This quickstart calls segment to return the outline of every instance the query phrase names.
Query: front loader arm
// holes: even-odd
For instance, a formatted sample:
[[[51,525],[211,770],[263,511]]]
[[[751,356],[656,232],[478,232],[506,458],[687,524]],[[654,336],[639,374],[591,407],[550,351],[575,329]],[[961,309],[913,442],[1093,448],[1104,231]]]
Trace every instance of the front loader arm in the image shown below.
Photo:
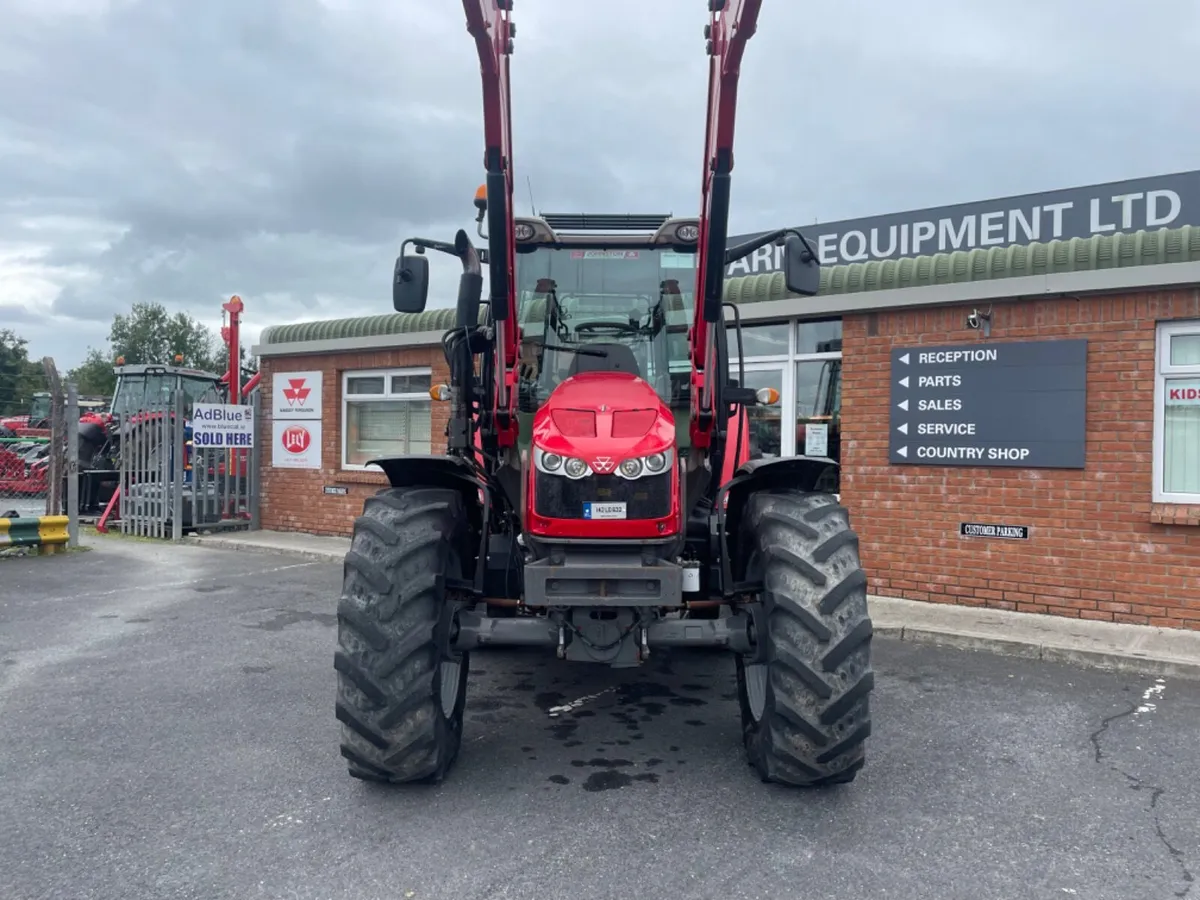
[[[490,286],[490,307],[496,333],[495,425],[498,445],[503,448],[515,444],[517,432],[514,410],[516,394],[518,351],[513,206],[513,173],[509,79],[509,61],[516,31],[510,16],[511,0],[463,0],[468,32],[473,36],[479,57],[483,91],[488,232],[488,263]]]
[[[721,317],[730,195],[730,176],[733,166],[733,147],[738,81],[745,44],[755,32],[761,0],[710,0],[711,20],[705,31],[710,59],[705,152],[703,166],[699,249],[691,349],[692,365],[691,438],[693,446],[700,448],[712,447],[712,432],[718,421],[714,411],[723,408],[722,391],[725,374],[720,371],[717,341],[720,330],[714,327]]]

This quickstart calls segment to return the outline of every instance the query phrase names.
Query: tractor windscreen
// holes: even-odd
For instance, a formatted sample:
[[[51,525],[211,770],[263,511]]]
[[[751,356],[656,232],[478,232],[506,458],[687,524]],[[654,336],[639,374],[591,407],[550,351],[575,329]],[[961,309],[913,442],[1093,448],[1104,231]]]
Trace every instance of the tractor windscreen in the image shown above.
[[[40,393],[33,396],[29,412],[29,424],[32,426],[35,422],[39,422],[50,418],[51,414],[51,399],[49,394],[42,394]]]
[[[118,381],[112,405],[113,414],[119,416],[129,416],[149,410],[166,408],[170,401],[174,378],[165,374],[138,373],[120,375]]]
[[[521,346],[521,407],[530,411],[545,402],[555,387],[571,374],[580,352],[595,344],[623,344],[631,349],[641,375],[672,408],[687,408],[689,361],[686,332],[691,318],[696,256],[662,249],[545,249],[517,255],[518,317],[523,334]]]
[[[182,389],[185,415],[190,415],[194,403],[222,403],[220,384],[212,379],[169,372],[123,373],[119,378],[112,406],[113,415],[126,416],[149,410],[167,409],[173,402],[173,396],[176,389]]]
[[[181,375],[180,384],[185,397],[185,409],[189,414],[194,403],[221,404],[223,400],[219,382],[200,377]]]

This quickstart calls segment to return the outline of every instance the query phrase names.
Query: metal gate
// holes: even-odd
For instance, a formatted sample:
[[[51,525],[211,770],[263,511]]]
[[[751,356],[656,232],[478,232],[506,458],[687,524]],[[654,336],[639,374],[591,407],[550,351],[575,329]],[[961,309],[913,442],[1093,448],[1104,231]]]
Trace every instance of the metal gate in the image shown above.
[[[183,391],[176,391],[159,402],[146,402],[141,409],[126,414],[118,427],[119,447],[120,531],[125,534],[178,540],[187,532],[214,529],[251,529],[256,521],[259,490],[259,454],[256,446],[231,448],[206,445],[202,435],[197,442],[191,402]],[[260,398],[256,391],[248,405],[255,424],[259,421]]]

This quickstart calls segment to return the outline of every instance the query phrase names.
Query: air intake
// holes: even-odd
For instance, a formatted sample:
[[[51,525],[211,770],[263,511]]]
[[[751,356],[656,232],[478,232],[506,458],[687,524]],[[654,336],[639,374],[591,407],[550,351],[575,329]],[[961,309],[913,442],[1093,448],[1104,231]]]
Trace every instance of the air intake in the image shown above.
[[[558,231],[656,231],[670,218],[670,214],[610,214],[580,213],[578,214],[541,214],[543,218],[551,228]]]

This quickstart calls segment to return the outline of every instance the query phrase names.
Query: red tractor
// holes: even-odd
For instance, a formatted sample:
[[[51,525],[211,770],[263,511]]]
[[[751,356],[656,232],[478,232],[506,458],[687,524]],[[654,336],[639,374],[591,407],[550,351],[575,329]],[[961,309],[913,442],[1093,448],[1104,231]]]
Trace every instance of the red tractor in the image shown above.
[[[818,292],[820,264],[808,241],[795,229],[783,229],[732,248],[726,246],[737,80],[745,43],[754,33],[761,0],[712,0],[705,35],[711,67],[700,216],[580,214],[513,217],[508,71],[514,45],[509,0],[463,0],[469,30],[476,42],[483,80],[486,184],[477,197],[483,251],[460,229],[453,243],[411,238],[395,264],[394,309],[412,314],[425,308],[429,278],[427,248],[455,255],[462,265],[455,327],[443,339],[451,380],[430,393],[449,405],[446,454],[377,459],[391,485],[369,498],[355,523],[338,611],[336,716],[341,723],[341,752],[353,777],[384,782],[441,781],[459,753],[471,650],[506,645],[541,646],[569,661],[636,667],[662,648],[718,647],[734,654],[746,756],[764,781],[806,786],[847,783],[864,765],[873,677],[866,582],[846,509],[817,483],[834,462],[826,458],[748,459],[746,408],[778,399],[773,391],[754,392],[729,372],[729,344],[741,340],[737,308],[722,302],[725,266],[772,242],[783,244],[786,286],[801,296]],[[489,297],[481,314],[485,262]]]

